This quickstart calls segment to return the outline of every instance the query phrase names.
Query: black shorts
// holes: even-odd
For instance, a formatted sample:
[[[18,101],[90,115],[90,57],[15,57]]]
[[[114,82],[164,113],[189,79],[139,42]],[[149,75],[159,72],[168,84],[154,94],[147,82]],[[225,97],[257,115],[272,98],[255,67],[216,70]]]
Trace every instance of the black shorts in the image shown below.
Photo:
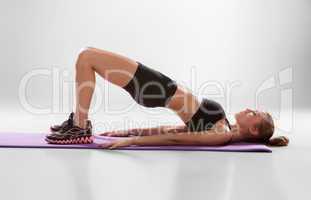
[[[177,89],[177,82],[165,75],[160,72],[148,67],[137,61],[138,65],[137,69],[129,83],[123,87],[132,97],[137,103],[143,106],[148,107],[165,107]]]

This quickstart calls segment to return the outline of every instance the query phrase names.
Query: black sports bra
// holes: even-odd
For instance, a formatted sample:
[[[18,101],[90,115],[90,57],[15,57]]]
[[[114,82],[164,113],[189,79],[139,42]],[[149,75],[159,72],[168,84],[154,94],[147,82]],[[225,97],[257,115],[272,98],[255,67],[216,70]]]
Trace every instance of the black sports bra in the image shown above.
[[[231,130],[231,126],[221,105],[215,101],[210,99],[204,98],[203,98],[201,102],[197,111],[196,112],[188,122],[186,122],[186,126],[187,126],[189,131],[195,131],[210,130],[214,124],[218,121],[224,118],[230,130]]]

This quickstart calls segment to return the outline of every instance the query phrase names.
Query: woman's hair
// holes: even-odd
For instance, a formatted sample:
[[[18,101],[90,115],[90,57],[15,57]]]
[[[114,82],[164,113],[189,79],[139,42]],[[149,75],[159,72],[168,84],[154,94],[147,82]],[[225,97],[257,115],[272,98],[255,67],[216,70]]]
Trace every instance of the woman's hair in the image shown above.
[[[273,120],[271,116],[268,112],[265,112],[266,116],[265,114],[266,117],[263,118],[259,124],[257,124],[257,127],[259,131],[259,138],[255,138],[261,142],[265,143],[272,146],[287,146],[289,142],[289,140],[288,138],[284,136],[280,136],[272,138],[274,131],[275,128]]]

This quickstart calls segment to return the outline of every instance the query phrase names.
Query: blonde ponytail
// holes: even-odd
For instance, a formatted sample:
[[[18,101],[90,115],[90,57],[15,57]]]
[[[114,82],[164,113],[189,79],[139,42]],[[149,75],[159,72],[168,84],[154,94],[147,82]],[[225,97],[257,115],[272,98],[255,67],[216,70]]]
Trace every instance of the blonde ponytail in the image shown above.
[[[266,145],[275,146],[287,146],[289,142],[289,139],[287,137],[283,136],[277,136],[279,137],[274,137],[269,139],[266,143],[268,144]]]

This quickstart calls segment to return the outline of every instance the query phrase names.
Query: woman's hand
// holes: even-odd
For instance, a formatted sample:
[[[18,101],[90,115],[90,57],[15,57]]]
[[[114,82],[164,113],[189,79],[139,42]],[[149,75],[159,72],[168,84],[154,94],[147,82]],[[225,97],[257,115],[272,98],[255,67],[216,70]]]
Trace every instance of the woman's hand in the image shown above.
[[[110,131],[99,134],[99,135],[103,136],[116,137],[127,137],[137,135],[137,132],[140,130],[138,129],[131,129],[127,130],[124,130]]]
[[[108,143],[99,144],[98,146],[104,148],[111,149],[115,149],[119,147],[123,147],[130,146],[133,144],[133,139],[131,138],[127,139],[121,139],[113,141],[112,141]]]

